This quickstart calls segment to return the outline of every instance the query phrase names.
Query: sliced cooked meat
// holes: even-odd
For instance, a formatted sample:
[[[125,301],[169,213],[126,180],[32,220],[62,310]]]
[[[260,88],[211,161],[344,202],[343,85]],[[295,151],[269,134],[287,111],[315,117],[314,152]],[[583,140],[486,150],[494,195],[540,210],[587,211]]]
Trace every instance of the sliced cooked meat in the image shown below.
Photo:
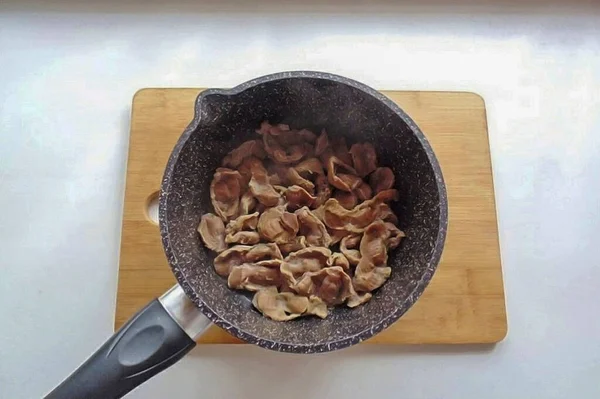
[[[219,253],[228,248],[225,242],[225,227],[222,219],[211,213],[209,213],[202,216],[198,229],[201,237],[207,248]]]
[[[260,243],[260,236],[258,232],[252,231],[238,231],[240,232],[230,233],[225,236],[225,242],[228,244],[235,244],[252,245]]]
[[[288,209],[293,211],[303,207],[312,206],[316,198],[309,193],[303,188],[295,185],[288,188],[285,192],[285,197],[288,203]]]
[[[308,247],[306,240],[306,237],[302,236],[296,236],[294,239],[289,242],[282,244],[278,244],[278,245],[280,249],[283,254],[288,254],[292,252],[295,252]]]
[[[358,296],[352,285],[352,280],[344,271],[341,267],[337,266],[323,268],[318,271],[305,273],[291,288],[300,295],[307,296],[317,296],[328,305],[332,306],[341,304],[350,298]]]
[[[281,282],[281,274],[278,267],[272,267],[261,265],[260,262],[257,264],[245,264],[233,267],[228,277],[228,287],[235,289],[242,289],[250,291],[257,291],[266,287],[275,286],[279,286]]]
[[[323,205],[323,219],[326,226],[331,229],[360,233],[371,223],[375,220],[377,210],[369,206],[362,206],[364,203],[357,206],[351,210],[348,210],[341,206],[336,199],[330,199]]]
[[[251,178],[249,183],[249,187],[252,194],[260,203],[266,206],[274,206],[278,204],[281,196],[279,194],[270,183],[266,170],[261,162],[254,162],[251,166]]]
[[[324,204],[331,196],[331,190],[329,186],[328,179],[325,175],[320,175],[315,179],[316,192],[315,197],[316,195],[316,199],[312,207],[317,208]]]
[[[361,183],[355,188],[354,192],[359,201],[364,201],[372,198],[373,193],[371,188],[368,184],[363,181],[361,181]]]
[[[280,244],[284,244],[290,242],[296,235],[299,229],[299,225],[296,215],[285,210],[285,206],[281,205],[273,208],[266,209],[261,215],[258,222],[258,232],[262,238],[268,241]]]
[[[331,255],[331,251],[327,248],[321,247],[309,247],[289,254],[283,261],[280,269],[284,279],[286,279],[290,285],[294,284],[298,278],[308,272],[318,271],[327,265],[327,261]]]
[[[356,176],[356,171],[350,166],[335,156],[329,158],[327,165],[328,180],[331,185],[340,190],[350,192],[358,186],[362,180]]]
[[[306,238],[306,243],[310,246],[316,246],[329,247],[331,244],[331,238],[325,226],[314,214],[308,207],[303,207],[295,212],[299,222],[299,234]]]
[[[250,213],[254,209],[256,205],[256,201],[250,190],[248,190],[241,196],[240,201],[240,206],[239,204],[240,211],[240,215],[246,215]]]
[[[234,218],[238,216],[239,208],[239,204],[242,188],[242,177],[239,172],[225,168],[218,168],[215,173],[210,188],[211,201],[216,214],[226,221]]]
[[[296,169],[292,167],[287,169],[286,179],[291,185],[295,185],[301,187],[311,194],[314,192],[315,186],[311,181],[302,177]]]
[[[222,165],[229,168],[237,168],[242,162],[246,158],[250,156],[254,156],[263,159],[267,156],[266,155],[263,144],[261,140],[250,140],[243,143],[238,147],[230,152],[224,159]]]
[[[301,162],[297,165],[294,168],[297,173],[306,178],[307,177],[319,175],[324,175],[324,170],[321,161],[317,158],[312,157]]]
[[[321,156],[329,146],[329,141],[327,133],[326,132],[324,128],[316,141],[315,148],[315,155],[317,156]]]
[[[392,249],[397,247],[405,236],[405,233],[397,228],[393,223],[386,222],[385,225],[388,230],[389,234],[389,239],[388,237],[387,244],[388,248]]]
[[[367,176],[377,168],[377,158],[375,150],[373,146],[369,143],[361,143],[363,144],[356,143],[358,144],[353,144],[349,151],[351,155],[353,163],[354,168],[359,176],[363,178]]]
[[[361,254],[359,250],[355,249],[359,245],[362,236],[357,234],[351,235],[342,238],[340,245],[340,250],[345,256],[351,265],[356,265],[360,262]]]
[[[351,192],[337,190],[334,194],[333,198],[334,198],[338,201],[340,205],[346,209],[350,210],[354,208],[358,203],[358,199],[356,195]]]
[[[356,268],[353,280],[354,286],[356,290],[366,292],[372,291],[380,287],[389,277],[391,273],[391,268],[387,267],[387,240],[389,237],[389,232],[383,221],[378,220],[370,225],[366,228],[360,244],[361,259]]]
[[[285,292],[279,293],[276,287],[270,287],[259,291],[254,295],[252,303],[254,307],[264,315],[276,321],[286,321],[299,317],[307,311],[309,304],[309,298],[299,296],[289,292]]]
[[[270,243],[269,244],[245,245],[236,245],[224,251],[217,256],[214,261],[215,270],[220,276],[227,277],[231,271],[233,267],[241,265],[245,263],[255,263],[264,260],[284,259],[279,249],[276,244]]]
[[[392,170],[388,167],[378,167],[369,177],[369,182],[371,189],[372,187],[373,192],[378,193],[384,190],[387,190],[392,188],[395,182],[395,178]]]
[[[236,233],[242,231],[248,231],[255,230],[257,227],[259,217],[259,213],[255,211],[255,213],[247,215],[242,215],[231,221],[226,225],[225,231],[227,234]]]
[[[348,259],[342,253],[336,252],[331,255],[327,261],[327,265],[328,267],[335,266],[340,266],[346,272],[350,271],[350,264]]]

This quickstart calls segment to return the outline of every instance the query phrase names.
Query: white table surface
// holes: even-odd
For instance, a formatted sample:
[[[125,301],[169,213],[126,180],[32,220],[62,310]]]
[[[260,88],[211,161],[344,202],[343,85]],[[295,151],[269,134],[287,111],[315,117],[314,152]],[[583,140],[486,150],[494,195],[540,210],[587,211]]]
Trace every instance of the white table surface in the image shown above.
[[[203,346],[131,394],[131,398],[420,398],[600,398],[600,7],[582,1],[567,8],[557,1],[491,2],[460,1],[455,8],[439,5],[442,1],[428,1],[426,6],[407,6],[398,1],[377,1],[368,5],[349,0],[320,5],[314,0],[306,8],[277,2],[217,2],[195,6],[192,2],[129,1],[125,6],[114,0],[82,6],[71,0],[52,6],[32,1],[10,4],[0,0],[0,283],[0,398],[39,398],[76,367],[112,332],[115,298],[130,106],[133,93],[141,87],[227,87],[266,73],[283,70],[310,69],[339,73],[382,89],[433,90],[468,90],[482,94],[487,104],[509,322],[509,337],[496,347],[450,346],[356,347],[327,355],[303,356],[275,353],[248,346]]]

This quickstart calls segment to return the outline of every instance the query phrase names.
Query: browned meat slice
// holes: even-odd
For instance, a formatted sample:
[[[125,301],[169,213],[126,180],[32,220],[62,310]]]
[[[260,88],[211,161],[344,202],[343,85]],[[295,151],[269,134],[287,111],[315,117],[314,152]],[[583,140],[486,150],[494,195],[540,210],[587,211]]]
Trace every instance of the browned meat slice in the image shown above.
[[[353,144],[349,151],[351,155],[354,167],[358,175],[362,178],[367,176],[377,168],[377,158],[375,150],[371,143],[365,143],[359,144],[358,142],[357,144]]]
[[[376,209],[369,206],[363,206],[366,202],[359,205],[352,210],[348,210],[341,206],[336,199],[330,199],[323,205],[323,219],[326,226],[331,229],[340,230],[359,233],[363,231],[365,227],[372,223],[376,216]]]
[[[290,183],[291,185],[295,185],[301,187],[311,194],[314,192],[315,186],[310,180],[306,179],[300,175],[296,169],[289,167],[286,176],[286,181]]]
[[[377,205],[376,204],[377,218],[382,220],[386,222],[389,222],[395,225],[399,222],[395,214],[391,209],[388,204],[384,203],[381,203]]]
[[[316,136],[311,132],[304,129],[300,131],[291,131],[287,125],[281,125],[273,126],[268,124],[268,122],[263,122],[260,129],[256,131],[262,135],[263,139],[264,148],[269,157],[277,162],[284,164],[296,163],[306,156],[312,149],[312,145],[308,142],[314,142]]]
[[[331,196],[331,190],[329,185],[328,178],[324,175],[318,175],[315,181],[316,189],[316,199],[314,202],[313,207],[317,208],[324,204]]]
[[[302,236],[296,236],[292,241],[282,244],[278,244],[279,247],[282,253],[287,254],[298,251],[307,247],[306,237]]]
[[[301,277],[304,273],[317,271],[326,266],[328,260],[331,255],[331,251],[327,248],[321,247],[309,247],[298,251],[291,253],[286,257],[281,265],[281,271],[283,278],[287,280],[290,285],[293,285],[299,277]]]
[[[330,139],[331,147],[333,151],[333,155],[339,159],[347,165],[351,166],[353,165],[353,161],[347,145],[346,140],[343,136],[338,136]]]
[[[391,189],[394,185],[395,179],[393,172],[390,168],[386,167],[378,167],[369,177],[369,182],[371,189],[372,187],[373,192],[378,193],[385,190]]]
[[[228,287],[235,289],[244,289],[250,291],[257,291],[266,287],[275,286],[279,286],[281,282],[281,274],[278,267],[272,267],[261,265],[260,262],[257,264],[245,264],[233,267],[228,277]]]
[[[391,273],[391,268],[387,267],[387,241],[389,237],[389,232],[383,221],[378,220],[370,225],[366,228],[360,244],[361,259],[356,268],[353,280],[355,289],[359,291],[368,292],[378,288],[388,279]]]
[[[228,248],[225,242],[225,227],[222,219],[211,213],[202,215],[200,225],[199,223],[198,231],[206,247],[216,252],[221,252]]]
[[[264,315],[276,321],[287,321],[299,317],[306,312],[309,306],[309,298],[298,296],[290,292],[285,292],[279,293],[275,287],[270,287],[259,291],[254,295],[252,303],[254,307]]]
[[[372,190],[370,186],[366,183],[364,181],[360,181],[362,182],[358,185],[354,191],[355,194],[360,201],[364,201],[372,198]]]
[[[323,165],[319,159],[314,157],[305,160],[301,162],[297,165],[294,168],[297,173],[304,177],[314,176],[319,175],[323,175],[324,173]]]
[[[345,208],[350,210],[354,208],[358,203],[358,199],[356,195],[354,193],[350,192],[337,190],[334,194],[333,198],[334,198],[338,201],[341,206]]]
[[[278,204],[281,196],[279,194],[270,183],[267,173],[261,161],[252,163],[250,168],[251,174],[251,178],[249,183],[249,187],[252,194],[260,203],[266,206],[274,206]]]
[[[294,185],[289,187],[285,192],[285,197],[287,201],[287,205],[289,210],[296,210],[302,207],[312,206],[316,198],[309,193],[303,188],[299,186]]]
[[[213,207],[217,215],[225,221],[227,221],[238,216],[239,208],[239,204],[242,188],[242,177],[239,172],[225,168],[218,168],[215,173],[210,188],[210,194]]]
[[[393,223],[386,222],[385,225],[388,230],[389,234],[389,239],[388,237],[387,244],[388,248],[392,249],[397,247],[405,236],[405,233],[397,228]]]
[[[245,245],[236,245],[222,252],[215,258],[214,262],[215,270],[220,276],[227,277],[233,267],[241,265],[245,263],[255,263],[264,260],[284,259],[279,249],[276,244],[270,243],[268,244],[258,244],[253,246]]]
[[[356,171],[337,157],[333,156],[329,158],[327,165],[327,170],[329,183],[336,188],[343,191],[352,192],[363,181],[358,177],[356,175]]]
[[[360,261],[361,256],[360,251],[356,249],[361,241],[361,235],[354,234],[342,238],[340,245],[340,250],[345,256],[348,260],[351,265],[357,265]]]
[[[315,148],[315,155],[317,156],[321,156],[325,151],[325,150],[329,148],[329,141],[328,136],[324,128],[316,141]]]
[[[283,244],[287,243],[293,240],[299,229],[298,221],[296,215],[285,210],[285,206],[279,206],[267,209],[261,214],[258,224],[258,231],[261,237],[267,241]]]
[[[242,162],[246,158],[250,156],[254,156],[263,159],[267,156],[266,155],[263,144],[261,140],[250,140],[243,143],[238,147],[230,152],[224,159],[222,163],[223,167],[233,168],[237,168]]]
[[[308,207],[303,207],[295,212],[299,222],[299,234],[306,237],[306,242],[309,246],[324,247],[329,247],[331,244],[331,238],[325,226],[314,214]]]
[[[339,266],[347,272],[350,268],[350,264],[348,259],[342,253],[336,252],[331,255],[327,261],[327,266],[331,267],[332,266]]]

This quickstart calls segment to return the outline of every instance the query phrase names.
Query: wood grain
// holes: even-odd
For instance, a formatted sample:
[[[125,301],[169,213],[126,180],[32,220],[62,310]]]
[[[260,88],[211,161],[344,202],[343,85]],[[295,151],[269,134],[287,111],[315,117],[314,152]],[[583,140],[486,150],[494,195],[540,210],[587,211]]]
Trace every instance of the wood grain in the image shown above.
[[[503,339],[507,331],[504,295],[485,108],[484,100],[476,94],[459,92],[411,92],[389,91],[384,93],[402,107],[424,131],[440,161],[447,186],[449,203],[449,228],[442,260],[428,288],[414,306],[394,325],[366,342],[384,344],[464,343],[494,343]],[[163,253],[158,226],[150,221],[146,212],[146,203],[159,189],[164,167],[176,141],[192,117],[194,100],[201,89],[144,89],[137,92],[133,100],[123,222],[115,328],[119,327],[135,312],[175,283]],[[239,343],[235,338],[214,326],[198,343]]]

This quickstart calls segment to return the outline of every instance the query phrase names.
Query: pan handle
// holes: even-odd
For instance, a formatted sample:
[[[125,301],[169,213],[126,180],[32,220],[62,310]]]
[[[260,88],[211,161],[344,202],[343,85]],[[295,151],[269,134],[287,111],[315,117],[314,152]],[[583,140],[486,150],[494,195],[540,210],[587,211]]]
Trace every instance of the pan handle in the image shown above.
[[[154,300],[134,316],[98,349],[91,357],[63,382],[44,398],[49,399],[107,399],[120,398],[150,378],[177,362],[196,345],[195,340],[212,324],[187,297],[180,286],[176,285],[158,299]]]

